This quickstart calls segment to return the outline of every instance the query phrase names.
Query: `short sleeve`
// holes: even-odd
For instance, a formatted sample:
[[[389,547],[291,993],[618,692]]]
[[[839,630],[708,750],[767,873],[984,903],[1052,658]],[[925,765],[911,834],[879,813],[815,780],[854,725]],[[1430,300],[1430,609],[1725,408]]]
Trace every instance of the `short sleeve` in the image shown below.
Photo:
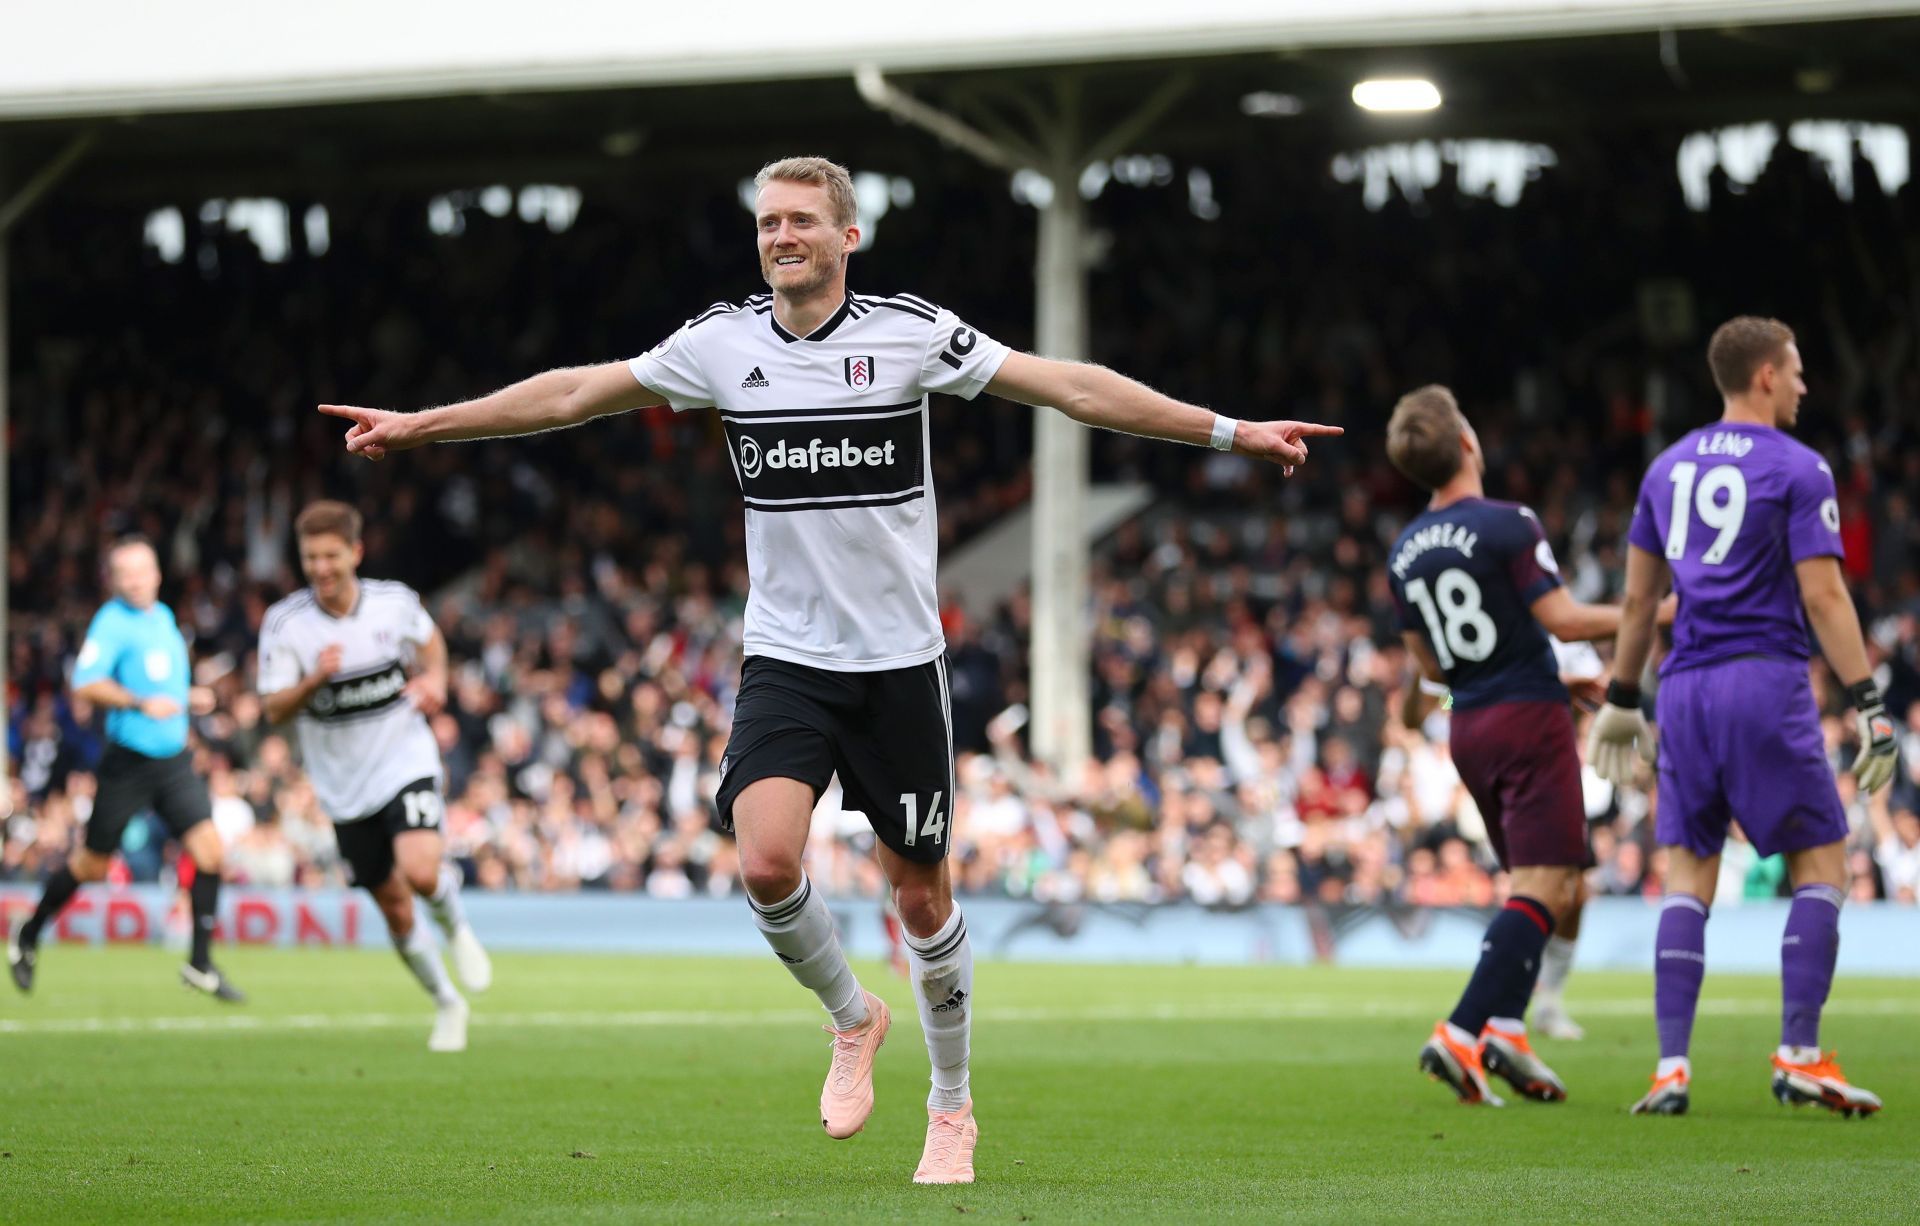
[[[104,607],[95,616],[90,624],[76,660],[71,684],[77,688],[112,676],[122,645],[116,627],[116,620]]]
[[[694,326],[709,317],[703,316],[683,326],[646,353],[629,360],[628,368],[640,384],[664,396],[675,412],[714,406],[715,402],[710,385],[698,359],[693,334]]]
[[[1820,556],[1844,556],[1840,516],[1835,484],[1830,468],[1825,462],[1808,458],[1793,467],[1788,479],[1787,504],[1788,539],[1792,560],[1797,563]]]
[[[1659,526],[1655,521],[1654,505],[1650,492],[1658,467],[1649,469],[1642,482],[1629,528],[1628,543],[1632,546],[1659,556],[1664,556],[1664,547]]]
[[[921,386],[928,391],[952,394],[967,399],[973,399],[996,374],[1010,352],[1009,347],[969,327],[950,311],[943,308],[937,310],[921,363]]]
[[[410,588],[404,588],[404,605],[400,620],[402,638],[417,647],[423,646],[433,638],[436,627],[417,592]]]
[[[301,680],[302,671],[292,644],[275,625],[271,616],[262,631],[258,646],[256,669],[256,690],[262,694],[272,694],[291,687]]]
[[[1537,517],[1530,509],[1522,508],[1516,513],[1519,523],[1514,550],[1509,562],[1515,590],[1519,592],[1523,603],[1530,605],[1544,595],[1563,585],[1557,562]]]

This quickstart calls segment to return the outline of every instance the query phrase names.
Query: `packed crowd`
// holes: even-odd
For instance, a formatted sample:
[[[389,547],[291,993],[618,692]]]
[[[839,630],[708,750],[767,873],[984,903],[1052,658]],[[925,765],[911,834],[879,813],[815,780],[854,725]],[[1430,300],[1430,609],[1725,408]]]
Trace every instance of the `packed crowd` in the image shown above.
[[[1102,435],[1094,451],[1101,476],[1152,482],[1161,501],[1103,545],[1093,583],[1095,756],[1077,777],[1059,778],[1024,751],[1025,597],[983,614],[948,609],[959,774],[954,867],[963,891],[1057,900],[1483,905],[1498,895],[1478,816],[1449,760],[1444,714],[1407,733],[1396,716],[1408,670],[1384,581],[1384,549],[1417,500],[1376,444],[1394,396],[1419,381],[1452,383],[1487,445],[1490,492],[1536,506],[1576,596],[1602,600],[1618,589],[1625,524],[1648,447],[1714,412],[1698,353],[1705,328],[1736,309],[1777,313],[1801,326],[1813,390],[1801,435],[1828,455],[1840,482],[1847,559],[1893,710],[1911,712],[1907,764],[1890,796],[1854,811],[1854,895],[1913,903],[1920,884],[1920,459],[1915,326],[1889,304],[1920,300],[1913,188],[1887,198],[1862,162],[1850,205],[1789,148],[1757,184],[1688,212],[1664,154],[1620,148],[1548,171],[1511,210],[1443,188],[1369,213],[1351,190],[1269,155],[1210,169],[1220,216],[1195,217],[1181,191],[1109,185],[1094,214],[1128,257],[1095,271],[1096,357],[1196,401],[1341,423],[1350,431],[1291,482],[1232,457]],[[88,207],[41,213],[14,273],[37,308],[17,321],[10,541],[9,737],[14,774],[0,879],[43,876],[89,813],[98,721],[62,685],[98,591],[100,544],[133,529],[159,542],[170,602],[195,645],[195,735],[236,879],[263,885],[340,883],[342,864],[284,730],[269,726],[252,687],[254,641],[265,606],[297,583],[289,519],[310,496],[348,497],[368,513],[368,574],[405,579],[425,593],[455,659],[452,702],[432,723],[447,765],[450,848],[480,888],[641,890],[666,898],[737,891],[737,857],[711,806],[738,672],[744,569],[737,498],[713,421],[663,410],[516,444],[436,448],[381,465],[345,464],[316,400],[408,405],[457,399],[546,365],[638,352],[674,326],[662,301],[691,310],[752,274],[731,183],[586,205],[566,233],[474,212],[461,235],[429,236],[419,201],[331,202],[330,249],[267,264],[247,236],[194,220],[182,263],[157,259],[131,213]],[[1013,201],[961,181],[925,184],[856,265],[856,284],[924,291],[1010,343],[1025,345],[1026,262],[943,242],[935,198],[972,208],[976,241],[1022,257],[1032,219]],[[1028,494],[1028,409],[983,401],[936,408],[942,541],[955,546]],[[1644,796],[1586,779],[1599,894],[1657,895],[1663,875]],[[878,893],[870,831],[831,791],[821,803],[809,872],[835,893]],[[1697,334],[1677,342],[1628,308],[1649,279],[1687,288]],[[1721,899],[1777,893],[1782,871],[1734,848]],[[158,826],[136,826],[121,856],[128,877],[167,872]],[[1850,760],[1852,731],[1826,687],[1835,767]],[[647,225],[684,241],[628,244]]]

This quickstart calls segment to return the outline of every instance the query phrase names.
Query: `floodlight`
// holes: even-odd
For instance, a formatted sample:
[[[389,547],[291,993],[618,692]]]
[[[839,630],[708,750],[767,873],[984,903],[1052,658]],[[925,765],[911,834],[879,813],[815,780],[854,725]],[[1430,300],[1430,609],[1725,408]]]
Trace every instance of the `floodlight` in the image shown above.
[[[1355,104],[1364,109],[1377,112],[1409,112],[1433,110],[1440,106],[1442,99],[1439,89],[1431,81],[1421,78],[1367,79],[1353,86],[1352,97]]]

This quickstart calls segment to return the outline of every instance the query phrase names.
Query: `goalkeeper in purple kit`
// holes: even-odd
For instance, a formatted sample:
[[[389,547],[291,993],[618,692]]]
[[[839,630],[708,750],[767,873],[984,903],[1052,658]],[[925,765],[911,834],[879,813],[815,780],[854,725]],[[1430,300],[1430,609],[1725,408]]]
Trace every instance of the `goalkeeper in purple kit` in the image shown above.
[[[1728,825],[1736,819],[1760,855],[1785,854],[1795,890],[1782,944],[1783,1015],[1780,1045],[1772,1061],[1772,1092],[1783,1104],[1818,1104],[1845,1115],[1880,1110],[1880,1098],[1850,1083],[1819,1045],[1819,1023],[1837,962],[1839,912],[1849,880],[1844,847],[1848,826],[1826,753],[1808,666],[1816,640],[1856,708],[1860,747],[1853,768],[1863,794],[1886,786],[1895,767],[1895,733],[1870,670],[1857,614],[1842,575],[1839,513],[1832,472],[1817,453],[1787,435],[1806,391],[1793,333],[1779,321],[1742,316],[1720,327],[1711,340],[1707,359],[1725,404],[1722,419],[1685,435],[1656,459],[1643,480],[1630,532],[1626,598],[1608,699],[1593,723],[1590,759],[1595,771],[1620,786],[1634,782],[1636,759],[1655,760],[1655,737],[1641,713],[1638,683],[1650,649],[1656,605],[1670,577],[1679,599],[1671,649],[1659,671],[1656,838],[1668,850],[1668,888],[1657,936],[1655,998],[1661,1054],[1652,1089],[1633,1109],[1637,1113],[1684,1114],[1690,1102],[1689,1042],[1705,967],[1704,936]]]

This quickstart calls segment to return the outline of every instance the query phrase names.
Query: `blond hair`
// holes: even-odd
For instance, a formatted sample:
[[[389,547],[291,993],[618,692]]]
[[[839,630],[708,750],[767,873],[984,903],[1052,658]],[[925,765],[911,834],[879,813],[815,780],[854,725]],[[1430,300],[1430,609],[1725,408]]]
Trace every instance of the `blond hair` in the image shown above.
[[[1461,437],[1467,423],[1450,389],[1433,383],[1404,395],[1395,406],[1387,430],[1387,453],[1395,467],[1423,488],[1432,491],[1449,482],[1460,470],[1463,460]]]
[[[836,224],[843,226],[854,224],[857,218],[857,204],[850,171],[825,157],[799,156],[782,159],[766,164],[754,178],[756,193],[774,180],[807,184],[824,188],[835,213]]]

